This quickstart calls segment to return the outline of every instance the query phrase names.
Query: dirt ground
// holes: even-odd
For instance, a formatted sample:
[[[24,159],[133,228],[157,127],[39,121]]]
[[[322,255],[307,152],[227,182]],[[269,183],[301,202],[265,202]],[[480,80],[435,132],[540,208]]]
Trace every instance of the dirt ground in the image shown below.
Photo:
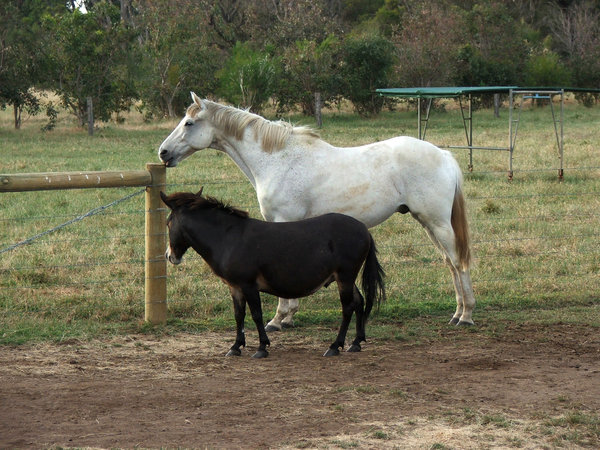
[[[244,448],[510,448],[599,447],[598,416],[600,409],[600,336],[597,329],[565,326],[516,325],[498,334],[464,330],[441,325],[439,336],[417,342],[373,339],[363,346],[363,352],[327,358],[321,356],[328,346],[321,339],[298,331],[271,334],[270,356],[262,361],[249,358],[255,349],[256,334],[248,331],[248,347],[240,358],[223,357],[233,340],[233,333],[163,336],[136,335],[99,341],[8,347],[0,347],[0,448],[90,447],[95,448],[133,447]]]

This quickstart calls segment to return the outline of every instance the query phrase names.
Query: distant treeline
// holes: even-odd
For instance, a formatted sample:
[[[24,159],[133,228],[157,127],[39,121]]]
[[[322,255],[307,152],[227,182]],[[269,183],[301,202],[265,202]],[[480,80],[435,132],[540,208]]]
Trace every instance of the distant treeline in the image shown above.
[[[5,0],[0,3],[0,107],[13,107],[16,127],[20,126],[21,114],[46,112],[52,120],[58,106],[34,94],[40,91],[55,91],[64,107],[85,123],[87,99],[93,100],[95,118],[106,121],[135,104],[149,118],[181,115],[190,100],[189,91],[259,112],[271,101],[281,113],[294,107],[306,114],[315,114],[315,97],[325,106],[344,99],[351,101],[358,114],[375,115],[384,107],[384,99],[373,94],[376,88],[455,85],[468,86],[495,85],[600,87],[600,2],[581,0],[151,0]],[[578,94],[578,100],[590,105],[598,99],[591,94]]]

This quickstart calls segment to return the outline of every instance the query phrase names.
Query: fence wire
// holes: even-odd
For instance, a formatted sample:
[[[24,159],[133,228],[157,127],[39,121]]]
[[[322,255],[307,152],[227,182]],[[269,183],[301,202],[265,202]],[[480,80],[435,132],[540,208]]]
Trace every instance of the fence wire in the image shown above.
[[[19,247],[30,244],[42,237],[48,235],[64,228],[87,218],[95,215],[109,208],[132,198],[145,192],[143,188],[142,190],[138,191],[116,200],[106,205],[100,206],[59,225],[33,236],[29,238],[8,246],[4,248],[0,249],[0,254],[11,251]]]
[[[487,231],[486,226],[510,221],[520,224],[556,224],[588,222],[597,220],[600,214],[593,212],[575,212],[571,213],[511,215],[515,209],[508,208],[500,214],[482,215],[473,213],[470,219],[474,237],[472,241],[476,262],[473,279],[476,288],[497,284],[514,285],[515,279],[511,272],[494,274],[492,269],[482,267],[483,263],[493,265],[510,263],[516,258],[531,260],[534,265],[537,257],[543,260],[557,259],[563,255],[564,251],[540,248],[521,255],[488,254],[478,258],[478,252],[485,246],[496,246],[519,245],[527,241],[557,244],[577,242],[586,248],[577,255],[590,255],[593,260],[599,253],[597,243],[600,233],[594,232],[579,232],[575,229],[560,235],[534,230],[528,235],[513,236],[514,230],[505,229],[503,235]],[[15,276],[21,280],[2,285],[3,289],[47,289],[65,287],[113,286],[118,283],[132,283],[143,288],[143,272],[133,273],[119,270],[120,267],[141,266],[144,261],[143,255],[133,254],[126,258],[81,260],[72,262],[27,265],[23,263],[0,269],[2,277]],[[377,244],[389,274],[395,272],[394,268],[418,268],[421,273],[417,280],[403,280],[401,274],[390,280],[389,290],[406,291],[413,282],[421,288],[436,288],[446,291],[451,290],[451,282],[445,265],[437,252],[417,224],[420,238],[407,244],[384,243]],[[143,193],[143,189],[83,213],[77,213],[75,217],[47,230],[0,249],[0,254],[6,254],[32,244],[63,245],[67,247],[78,247],[85,244],[117,247],[125,241],[143,241],[144,233],[127,232],[103,237],[74,235],[48,239],[51,234],[95,215],[100,220],[125,216],[143,217],[144,209],[134,208],[124,211],[114,211],[110,209]],[[468,208],[476,210],[475,206],[487,200],[512,201],[522,204],[534,199],[554,199],[583,197],[592,199],[600,197],[600,192],[593,191],[573,192],[471,196],[467,198]],[[197,262],[182,270],[169,270],[169,302],[176,303],[193,294],[190,287],[183,291],[176,286],[182,283],[193,284],[204,283],[199,279],[205,276],[215,278],[210,273],[198,274],[198,267],[205,263]],[[547,274],[539,273],[534,276],[523,274],[519,277],[520,282],[560,280],[571,278],[585,279],[587,284],[595,286],[591,281],[598,273],[599,268],[582,270],[574,266],[569,272],[554,268]],[[97,269],[88,280],[73,279],[66,281],[60,277],[36,277],[26,273],[77,271],[85,269]],[[0,219],[5,227],[13,223],[39,220],[64,219],[68,215],[61,214]],[[202,185],[247,184],[246,180],[206,182]],[[199,183],[177,183],[168,185],[172,190],[191,186],[198,189]],[[259,215],[259,209],[256,204],[235,205]],[[111,268],[115,268],[116,275],[101,276]]]

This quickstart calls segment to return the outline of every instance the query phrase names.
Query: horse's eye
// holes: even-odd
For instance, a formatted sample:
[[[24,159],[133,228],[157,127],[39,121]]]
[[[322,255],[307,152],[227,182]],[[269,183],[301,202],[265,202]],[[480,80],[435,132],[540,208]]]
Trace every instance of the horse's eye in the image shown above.
[[[185,126],[188,127],[193,126],[194,124],[194,122],[190,120],[188,120],[187,122],[186,120]]]

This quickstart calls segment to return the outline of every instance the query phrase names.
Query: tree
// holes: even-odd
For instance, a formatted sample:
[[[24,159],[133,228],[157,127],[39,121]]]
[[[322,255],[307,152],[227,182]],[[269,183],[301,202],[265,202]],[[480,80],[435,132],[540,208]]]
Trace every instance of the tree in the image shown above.
[[[545,49],[540,52],[531,55],[526,64],[526,68],[525,85],[530,86],[548,87],[555,86],[568,86],[571,82],[571,72],[560,60],[558,54],[548,49]]]
[[[112,113],[127,109],[135,94],[128,57],[134,34],[120,23],[120,9],[106,2],[100,2],[85,14],[78,9],[58,15],[44,17],[44,25],[51,41],[52,63],[51,75],[58,82],[53,88],[59,95],[64,106],[76,116],[80,124],[84,124],[86,116],[86,102],[88,97],[92,98],[94,106],[94,115],[101,120],[109,120]]]
[[[524,25],[512,17],[508,8],[505,4],[498,1],[476,3],[472,10],[467,13],[467,20],[468,38],[460,51],[458,59],[459,69],[456,78],[457,84],[466,86],[495,85],[516,85],[523,84],[523,76],[530,47],[524,37]]]
[[[278,104],[280,109],[286,109],[298,104],[300,105],[304,114],[309,115],[315,114],[315,94],[320,93],[322,104],[327,105],[341,94],[340,88],[343,80],[340,70],[341,66],[340,41],[334,36],[330,36],[319,44],[313,40],[298,41],[293,47],[287,49],[283,58],[283,78],[287,81],[279,85],[276,95]]]
[[[565,10],[557,10],[554,19],[553,35],[557,50],[564,60],[572,72],[574,85],[578,87],[587,88],[600,86],[600,10],[591,2],[574,2]],[[593,104],[597,98],[594,94],[578,93],[577,98],[585,104],[589,106]]]
[[[41,30],[39,26],[40,18],[44,13],[60,10],[65,10],[63,2],[31,0],[27,1],[6,1],[0,3],[0,107],[4,108],[8,105],[13,105],[14,123],[16,129],[20,128],[22,120],[22,114],[25,110],[34,114],[40,111],[40,99],[34,94],[34,87],[41,85],[46,72],[47,54],[45,46],[46,40],[42,38]]]
[[[401,86],[440,86],[452,84],[456,76],[457,68],[456,61],[461,42],[464,40],[464,20],[458,10],[435,3],[423,3],[419,8],[415,7],[412,11],[405,14],[401,26],[393,33],[391,39],[396,49],[397,63],[395,67],[397,80]]]
[[[249,0],[247,12],[248,16],[248,30],[249,38],[259,47],[263,48],[270,45],[280,49],[291,47],[298,41],[307,40],[322,41],[329,35],[340,31],[339,5],[336,6],[333,2],[310,0]]]
[[[169,0],[149,1],[145,0],[135,3],[138,11],[137,24],[140,34],[141,69],[137,78],[137,88],[147,112],[164,117],[174,117],[180,114],[189,103],[189,92],[193,91],[202,96],[208,96],[214,93],[217,87],[216,72],[222,67],[226,54],[215,44],[210,43],[211,36],[207,33],[206,19],[201,10],[203,6],[192,0]]]
[[[393,45],[383,37],[376,35],[360,37],[350,37],[344,41],[342,51],[343,58],[342,75],[344,80],[343,87],[343,94],[352,102],[355,109],[358,113],[365,116],[377,114],[381,111],[384,102],[383,98],[375,93],[375,89],[388,87],[390,74],[393,67]]]
[[[234,47],[232,55],[218,75],[220,83],[218,93],[229,102],[257,113],[260,113],[266,103],[276,91],[280,70],[280,62],[268,52],[261,52],[253,50],[246,44],[239,43]]]

